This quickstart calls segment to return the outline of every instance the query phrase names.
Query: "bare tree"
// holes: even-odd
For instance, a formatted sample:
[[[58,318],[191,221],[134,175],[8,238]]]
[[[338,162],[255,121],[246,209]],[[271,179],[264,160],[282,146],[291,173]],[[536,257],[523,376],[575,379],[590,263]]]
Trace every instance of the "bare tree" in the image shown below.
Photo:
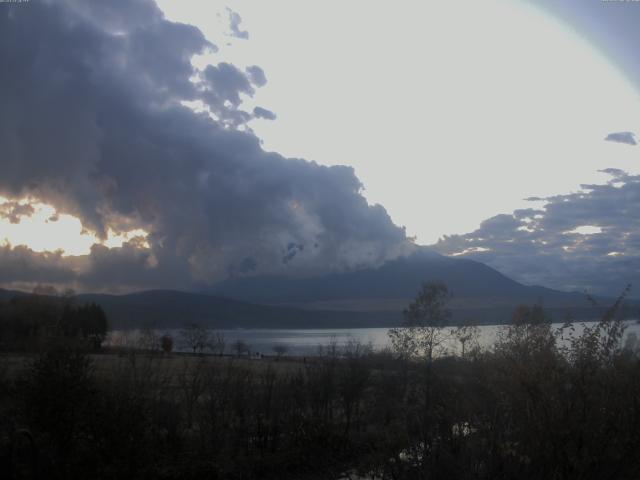
[[[224,335],[221,331],[217,331],[209,336],[209,342],[208,346],[211,351],[216,355],[223,356],[226,346],[226,340]]]
[[[431,362],[436,349],[442,346],[447,336],[444,329],[450,318],[450,312],[446,307],[450,297],[448,289],[443,283],[435,282],[426,282],[422,287],[415,299],[404,312],[405,320],[403,327],[391,329],[389,334],[394,350],[403,357],[424,356]]]
[[[249,346],[242,340],[241,339],[237,339],[233,344],[233,348],[237,356],[239,357],[246,353],[248,354],[250,350],[249,351]]]
[[[209,332],[202,327],[196,324],[188,324],[181,330],[180,335],[184,346],[192,350],[194,354],[198,353],[202,353],[209,344]]]
[[[466,354],[468,345],[473,347],[477,347],[478,343],[478,339],[480,334],[480,329],[476,326],[470,323],[465,323],[451,330],[451,333],[454,338],[457,339],[461,346],[461,356],[464,358]]]
[[[276,356],[278,360],[288,352],[288,346],[284,344],[276,344],[278,345],[274,345],[272,349]]]
[[[151,352],[158,352],[160,348],[160,338],[158,334],[154,329],[148,328],[142,328],[137,340],[137,345],[140,350]]]

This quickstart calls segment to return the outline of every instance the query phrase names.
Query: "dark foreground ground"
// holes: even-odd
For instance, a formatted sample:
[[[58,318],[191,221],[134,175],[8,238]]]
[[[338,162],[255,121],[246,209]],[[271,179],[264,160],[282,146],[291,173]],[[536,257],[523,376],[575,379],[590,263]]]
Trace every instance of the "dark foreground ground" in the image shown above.
[[[407,358],[402,351],[375,354],[355,343],[342,352],[328,351],[319,358],[246,360],[230,357],[148,354],[132,351],[121,354],[89,354],[77,343],[53,341],[35,355],[4,354],[0,359],[0,475],[4,478],[117,479],[307,479],[370,478],[393,479],[636,479],[640,472],[640,363],[635,344],[621,345],[615,322],[604,322],[560,349],[548,324],[513,326],[489,353],[469,348],[464,358]]]

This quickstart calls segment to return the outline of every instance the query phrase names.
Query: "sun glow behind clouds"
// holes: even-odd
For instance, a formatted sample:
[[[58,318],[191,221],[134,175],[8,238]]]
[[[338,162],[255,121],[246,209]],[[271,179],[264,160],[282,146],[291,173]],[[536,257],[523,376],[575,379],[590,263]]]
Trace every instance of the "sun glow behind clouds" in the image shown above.
[[[111,248],[121,247],[127,242],[134,242],[138,248],[149,248],[146,231],[139,229],[123,232],[115,232],[109,228],[107,238],[103,240],[97,237],[93,232],[87,231],[77,217],[67,214],[61,214],[52,206],[32,198],[12,200],[0,196],[0,245],[25,246],[36,252],[50,252],[61,251],[64,256],[79,256],[89,254],[93,245],[98,244]]]

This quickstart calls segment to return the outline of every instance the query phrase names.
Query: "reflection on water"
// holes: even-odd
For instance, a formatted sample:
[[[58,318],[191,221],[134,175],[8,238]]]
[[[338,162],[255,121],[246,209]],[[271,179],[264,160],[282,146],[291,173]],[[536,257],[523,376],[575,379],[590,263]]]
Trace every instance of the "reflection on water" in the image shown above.
[[[251,352],[272,355],[276,346],[285,346],[287,355],[317,355],[319,346],[327,346],[334,343],[339,347],[345,346],[348,342],[353,341],[371,345],[375,350],[381,350],[389,346],[388,328],[357,328],[355,329],[252,329],[216,330],[224,335],[227,353],[232,353],[233,344],[240,341],[247,345]],[[120,331],[111,332],[105,343],[111,346],[127,346],[135,345],[144,332],[138,330]],[[505,326],[488,325],[490,326],[479,326],[479,336],[478,340],[481,347],[488,348],[494,343],[499,333]],[[189,347],[183,343],[180,329],[154,330],[157,336],[168,334],[174,338],[174,351],[190,351]],[[634,334],[640,339],[640,323],[628,320],[625,335]],[[451,337],[444,347],[450,354],[459,351],[459,343]],[[593,325],[593,322],[574,323],[576,335],[580,333],[584,325]],[[560,328],[562,324],[552,324],[556,328]]]

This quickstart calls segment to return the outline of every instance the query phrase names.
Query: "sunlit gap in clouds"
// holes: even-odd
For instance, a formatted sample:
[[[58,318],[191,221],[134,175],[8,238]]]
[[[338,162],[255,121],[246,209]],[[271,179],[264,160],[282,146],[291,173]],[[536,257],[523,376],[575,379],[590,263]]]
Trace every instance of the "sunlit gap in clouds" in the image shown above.
[[[108,228],[106,239],[101,239],[94,233],[84,228],[80,219],[70,214],[61,214],[51,205],[42,202],[34,198],[11,199],[0,196],[0,246],[25,246],[36,252],[61,252],[63,256],[77,256],[88,255],[91,251],[91,247],[95,244],[103,245],[109,248],[118,248],[129,242],[140,248],[150,248],[147,238],[149,233],[142,229],[118,232]]]

